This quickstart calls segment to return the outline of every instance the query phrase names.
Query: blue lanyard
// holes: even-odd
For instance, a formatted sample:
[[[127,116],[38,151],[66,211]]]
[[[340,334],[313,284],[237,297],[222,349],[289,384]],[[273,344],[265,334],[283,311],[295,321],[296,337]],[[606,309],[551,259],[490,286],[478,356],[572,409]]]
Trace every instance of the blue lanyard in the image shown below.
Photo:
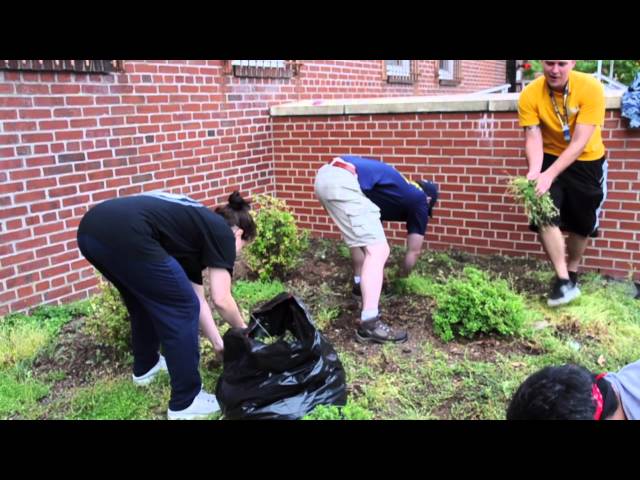
[[[548,85],[550,98],[555,111],[556,115],[560,122],[562,129],[564,138],[566,142],[570,142],[571,136],[569,126],[569,122],[567,106],[567,101],[569,93],[568,86],[568,81],[564,89],[563,97],[564,117],[560,112],[558,106],[556,102],[554,92]]]

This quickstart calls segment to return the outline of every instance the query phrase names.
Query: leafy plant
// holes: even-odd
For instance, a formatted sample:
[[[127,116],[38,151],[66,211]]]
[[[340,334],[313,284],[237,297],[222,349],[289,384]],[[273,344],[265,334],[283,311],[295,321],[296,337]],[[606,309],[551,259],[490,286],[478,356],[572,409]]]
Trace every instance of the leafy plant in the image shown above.
[[[636,75],[640,70],[640,60],[615,60],[613,66],[614,79],[626,85],[630,85]],[[577,60],[573,70],[586,73],[596,73],[598,60]],[[543,72],[541,60],[530,60],[531,68],[526,71],[525,78],[533,78],[536,72]],[[610,75],[611,60],[603,60],[601,72],[606,76]]]
[[[613,63],[613,73],[614,79],[626,85],[630,85],[638,71],[640,71],[640,60],[615,60]],[[596,73],[598,60],[577,60],[575,70],[578,71],[588,73]],[[601,73],[606,76],[610,76],[611,64],[611,60],[602,60],[602,66]]]
[[[257,238],[246,248],[246,258],[248,266],[263,280],[274,278],[283,278],[285,274],[294,269],[300,261],[300,256],[308,247],[308,231],[298,229],[294,217],[285,202],[268,195],[259,195],[254,199],[260,206],[259,210],[252,211],[257,227]]]
[[[0,366],[15,365],[20,362],[33,360],[37,355],[55,336],[65,324],[75,317],[85,314],[88,306],[86,302],[77,302],[72,304],[59,306],[40,306],[31,311],[29,315],[18,313],[7,315],[0,324]]]
[[[551,224],[553,219],[559,215],[559,211],[554,204],[549,192],[546,192],[543,196],[538,196],[536,192],[536,181],[528,180],[524,177],[514,177],[509,182],[509,190],[517,201],[521,202],[524,206],[525,212],[531,223],[537,226],[543,226]]]
[[[309,413],[302,418],[302,420],[369,420],[373,419],[373,412],[370,411],[356,404],[348,402],[346,405],[341,407],[333,405],[318,405]]]
[[[506,281],[501,279],[491,279],[487,273],[472,267],[466,267],[461,278],[451,278],[446,284],[435,286],[434,290],[437,306],[434,316],[434,329],[443,341],[450,341],[457,335],[470,337],[479,332],[486,333],[495,332],[502,335],[513,335],[519,332],[526,318],[526,310],[522,297],[512,291]]]
[[[89,301],[89,311],[85,323],[85,331],[100,343],[114,347],[118,352],[123,353],[127,352],[130,348],[131,336],[131,330],[128,312],[117,289],[111,284],[100,279],[100,293]]]
[[[328,328],[331,323],[340,315],[340,308],[336,306],[324,306],[326,307],[321,307],[315,316],[315,324],[318,329],[322,331]]]
[[[285,286],[279,281],[249,281],[239,280],[232,285],[232,293],[234,298],[236,298],[240,307],[248,311],[252,310],[260,304],[269,300],[285,290]]]

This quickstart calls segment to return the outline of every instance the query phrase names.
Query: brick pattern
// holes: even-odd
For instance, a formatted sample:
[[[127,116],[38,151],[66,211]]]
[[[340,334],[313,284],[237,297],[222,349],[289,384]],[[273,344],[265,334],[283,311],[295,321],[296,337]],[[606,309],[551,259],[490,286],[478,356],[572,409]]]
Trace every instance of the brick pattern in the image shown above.
[[[277,195],[294,207],[301,225],[324,237],[339,238],[339,232],[313,195],[314,174],[321,165],[337,155],[354,154],[381,159],[393,165],[410,178],[431,178],[440,184],[441,192],[439,204],[427,232],[428,248],[438,250],[454,248],[477,254],[497,254],[546,258],[535,234],[529,231],[523,209],[512,200],[504,185],[510,176],[526,174],[526,161],[524,157],[524,134],[518,126],[516,112],[495,113],[451,113],[388,115],[361,115],[325,117],[275,117],[273,128],[276,187]],[[640,133],[626,128],[627,120],[621,119],[618,111],[608,111],[603,135],[608,151],[608,193],[600,223],[601,236],[592,242],[585,253],[584,267],[618,277],[633,276],[640,280]],[[394,243],[405,243],[404,224],[389,222],[386,226],[388,236]]]
[[[124,61],[124,71],[112,74],[57,72],[0,71],[0,315],[46,303],[57,303],[85,297],[97,287],[93,271],[78,251],[74,234],[81,217],[93,205],[105,199],[157,189],[182,192],[210,206],[222,203],[235,188],[248,195],[275,191],[273,126],[282,127],[281,121],[272,122],[268,110],[271,105],[304,99],[419,95],[472,91],[504,83],[505,61],[463,61],[463,82],[457,87],[440,88],[434,76],[435,60],[417,61],[419,76],[415,85],[387,84],[382,77],[383,62],[378,60],[330,61],[301,60],[300,74],[290,79],[237,78],[223,73],[223,61]],[[308,179],[288,191],[308,194]],[[303,153],[292,149],[291,155]]]

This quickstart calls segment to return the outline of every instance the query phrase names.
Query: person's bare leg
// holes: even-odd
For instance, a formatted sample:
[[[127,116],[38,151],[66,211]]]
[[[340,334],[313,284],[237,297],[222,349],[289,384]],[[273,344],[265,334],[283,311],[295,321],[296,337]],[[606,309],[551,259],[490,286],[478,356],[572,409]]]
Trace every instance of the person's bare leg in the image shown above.
[[[569,233],[567,244],[568,261],[567,266],[568,271],[577,272],[583,255],[588,243],[588,238],[574,233]]]
[[[361,275],[362,307],[363,312],[369,310],[377,310],[381,293],[384,275],[384,267],[390,252],[389,246],[386,242],[380,244],[364,246],[364,260],[362,264]]]
[[[350,249],[352,262],[353,274],[355,276],[362,277],[362,268],[365,258],[365,253],[362,247],[351,247]]]
[[[552,264],[558,278],[567,279],[569,278],[566,260],[565,257],[565,243],[563,235],[560,229],[555,226],[550,226],[546,227],[540,228],[540,239],[546,253]]]

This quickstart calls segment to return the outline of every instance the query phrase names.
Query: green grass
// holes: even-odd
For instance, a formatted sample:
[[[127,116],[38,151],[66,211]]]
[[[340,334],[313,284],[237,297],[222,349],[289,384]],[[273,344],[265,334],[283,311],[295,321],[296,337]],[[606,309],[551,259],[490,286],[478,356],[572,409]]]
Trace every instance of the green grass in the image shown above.
[[[6,419],[18,414],[21,418],[37,418],[41,411],[38,401],[48,395],[50,388],[47,384],[33,378],[29,371],[24,371],[18,368],[0,370],[0,419]]]
[[[479,361],[472,351],[473,343],[454,341],[445,346],[436,340],[415,345],[407,353],[405,345],[366,346],[366,356],[336,347],[346,372],[350,394],[346,408],[320,407],[305,418],[312,419],[503,419],[509,398],[526,377],[544,366],[578,362],[593,371],[614,371],[640,357],[640,310],[629,283],[609,282],[596,274],[581,275],[582,297],[565,307],[548,308],[545,299],[538,296],[524,297],[527,314],[520,336],[502,338],[502,342],[528,346],[537,354],[528,354],[524,348],[505,348]],[[0,418],[117,419],[164,419],[170,394],[168,374],[162,374],[149,387],[141,388],[133,385],[129,376],[96,378],[87,386],[63,391],[54,398],[49,396],[58,383],[67,380],[68,372],[53,370],[36,378],[32,365],[33,360],[53,346],[62,327],[75,316],[83,315],[85,307],[79,304],[65,307],[46,307],[36,310],[30,315],[12,315],[0,320]],[[393,281],[393,289],[408,302],[415,301],[417,296],[435,297],[444,280],[436,275],[438,266],[460,267],[447,253],[437,252],[422,259],[424,265],[408,278]],[[315,322],[321,330],[330,328],[333,322],[344,313],[344,291],[334,292],[326,282],[296,292],[309,306]],[[289,287],[279,282],[253,282],[239,281],[234,284],[234,296],[245,311],[253,309]],[[213,392],[222,366],[214,362],[201,368],[204,389]],[[551,274],[545,271],[522,273],[534,280],[547,282]],[[448,352],[455,345],[456,354]]]
[[[154,381],[159,384],[147,387],[139,387],[133,384],[130,378],[116,379],[103,379],[88,387],[77,390],[67,406],[64,418],[75,420],[97,420],[108,419],[123,420],[146,419],[160,419],[165,417],[169,393],[168,382],[166,375],[160,374],[166,378],[159,378]]]
[[[0,320],[0,369],[31,361],[54,339],[64,325],[75,317],[86,313],[88,302],[78,302],[65,306],[45,306],[34,309],[30,315],[20,314],[11,314]]]

